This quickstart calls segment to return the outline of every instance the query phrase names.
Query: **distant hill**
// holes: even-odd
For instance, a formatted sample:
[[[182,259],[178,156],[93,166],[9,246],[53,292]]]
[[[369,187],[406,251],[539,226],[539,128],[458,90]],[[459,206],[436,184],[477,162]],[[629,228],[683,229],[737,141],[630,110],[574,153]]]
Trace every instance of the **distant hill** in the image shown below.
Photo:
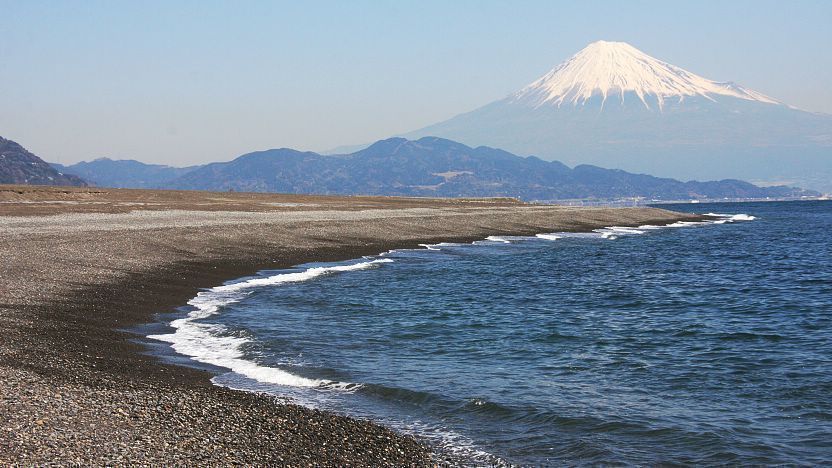
[[[16,142],[0,137],[0,184],[54,185],[59,186],[87,186],[87,182],[76,176],[67,174],[63,174],[35,155],[28,151]]]
[[[246,154],[232,161],[205,165],[165,184],[166,188],[207,190],[300,193],[390,195],[451,197],[468,196],[507,196],[530,200],[583,199],[610,199],[626,197],[643,197],[653,200],[676,200],[712,198],[767,198],[814,196],[818,193],[789,187],[760,187],[738,180],[727,180],[708,182],[686,182],[584,165],[572,169],[557,161],[548,162],[535,157],[520,157],[502,150],[486,147],[473,148],[449,140],[433,137],[426,137],[415,141],[399,138],[385,139],[355,153],[329,156],[283,148]]]
[[[119,188],[162,188],[171,181],[200,167],[196,166],[181,168],[162,165],[147,164],[133,160],[114,160],[107,158],[100,158],[89,162],[82,162],[67,166],[53,163],[52,166],[65,173],[79,176],[97,186]]]

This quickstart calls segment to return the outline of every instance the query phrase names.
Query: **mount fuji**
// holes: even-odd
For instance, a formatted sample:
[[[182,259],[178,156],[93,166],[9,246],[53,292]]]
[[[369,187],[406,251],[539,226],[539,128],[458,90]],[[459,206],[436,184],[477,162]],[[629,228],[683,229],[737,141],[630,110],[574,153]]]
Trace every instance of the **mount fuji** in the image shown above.
[[[408,138],[434,136],[452,139],[470,145],[488,145],[521,154],[531,154],[547,159],[557,159],[571,165],[590,164],[687,180],[739,178],[765,184],[794,184],[832,193],[832,115],[807,112],[792,107],[762,93],[728,82],[713,81],[652,57],[624,42],[598,41],[590,45],[534,82],[503,99],[445,121],[402,135]]]

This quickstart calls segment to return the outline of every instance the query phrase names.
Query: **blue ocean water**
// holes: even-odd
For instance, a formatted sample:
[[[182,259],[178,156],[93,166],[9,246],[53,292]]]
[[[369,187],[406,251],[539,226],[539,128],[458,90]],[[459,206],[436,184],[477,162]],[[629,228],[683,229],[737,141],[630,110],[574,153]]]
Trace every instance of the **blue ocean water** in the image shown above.
[[[691,464],[832,464],[832,202],[807,202],[679,205],[667,208],[702,213],[745,214],[717,224],[611,230],[582,235],[556,235],[545,238],[498,238],[466,245],[439,245],[336,264],[309,264],[289,270],[269,271],[205,292],[190,302],[193,309],[173,323],[176,333],[158,338],[173,342],[177,351],[231,370],[214,378],[217,384],[287,396],[308,405],[374,419],[424,436],[442,448],[481,463],[500,461],[523,464],[668,463]]]

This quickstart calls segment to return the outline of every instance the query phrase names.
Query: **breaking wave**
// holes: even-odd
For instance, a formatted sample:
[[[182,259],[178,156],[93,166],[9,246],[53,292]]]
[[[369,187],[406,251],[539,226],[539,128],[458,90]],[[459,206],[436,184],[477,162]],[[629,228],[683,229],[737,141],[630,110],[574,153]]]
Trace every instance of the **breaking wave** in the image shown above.
[[[300,272],[286,273],[256,278],[215,287],[201,292],[187,303],[195,309],[185,317],[171,322],[170,326],[175,329],[174,333],[148,336],[150,338],[170,343],[172,348],[177,352],[190,357],[195,361],[228,369],[233,372],[260,382],[287,386],[342,390],[356,390],[361,385],[352,383],[302,377],[275,367],[264,366],[246,358],[242,347],[253,340],[244,336],[233,336],[223,325],[199,322],[201,320],[220,313],[224,307],[242,300],[247,294],[247,290],[258,287],[307,281],[319,277],[336,273],[361,270],[377,267],[381,264],[393,262],[391,259],[376,259],[353,264],[319,267],[312,267]]]

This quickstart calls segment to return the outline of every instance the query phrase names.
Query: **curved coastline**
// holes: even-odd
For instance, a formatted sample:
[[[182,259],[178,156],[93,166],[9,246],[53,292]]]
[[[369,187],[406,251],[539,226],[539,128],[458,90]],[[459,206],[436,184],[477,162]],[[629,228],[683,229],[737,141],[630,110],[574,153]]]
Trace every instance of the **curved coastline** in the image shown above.
[[[217,373],[210,381],[218,386],[255,393],[265,392],[271,395],[289,395],[292,388],[313,388],[326,391],[342,391],[353,393],[364,386],[365,382],[336,381],[304,377],[276,367],[265,366],[244,356],[243,347],[253,341],[249,336],[226,336],[223,326],[200,321],[222,313],[221,309],[245,299],[246,293],[254,289],[311,281],[324,276],[378,268],[395,261],[386,256],[399,251],[414,250],[438,251],[447,246],[481,245],[485,243],[510,244],[516,242],[537,240],[552,241],[568,238],[591,238],[613,240],[623,236],[641,235],[653,231],[676,228],[729,223],[755,220],[755,216],[707,213],[701,221],[678,221],[662,225],[610,226],[590,231],[542,233],[531,236],[505,235],[500,236],[492,235],[470,242],[442,242],[434,244],[419,244],[420,249],[396,249],[339,262],[318,263],[314,266],[296,265],[289,269],[271,269],[258,272],[253,276],[231,279],[222,284],[201,291],[181,308],[189,310],[147,326],[156,328],[154,332],[140,333],[154,343],[159,341],[156,356],[187,366],[199,368],[206,365]],[[441,454],[446,461],[457,460],[464,464],[504,465],[508,462],[478,448],[459,434],[454,434],[451,439],[421,433],[409,427],[403,430],[408,434],[425,438],[437,456]],[[258,383],[251,387],[237,385],[232,375]],[[305,399],[296,403],[311,408],[318,408],[317,404]],[[394,430],[402,430],[402,426],[393,423]],[[356,417],[352,412],[338,413]],[[268,391],[260,385],[272,386]]]
[[[210,385],[211,371],[159,363],[125,329],[150,321],[155,313],[176,310],[203,288],[268,269],[286,268],[302,263],[340,261],[393,249],[414,248],[425,243],[478,241],[490,235],[528,235],[556,231],[583,231],[611,225],[627,226],[695,220],[699,217],[652,208],[624,209],[580,209],[519,204],[508,201],[464,201],[194,193],[186,195],[209,205],[211,209],[174,200],[140,211],[122,209],[123,203],[143,203],[151,191],[99,190],[93,196],[78,190],[43,194],[40,190],[38,201],[75,197],[76,205],[56,204],[49,217],[35,216],[24,200],[1,207],[3,250],[9,266],[0,281],[0,319],[6,338],[0,347],[0,385],[6,397],[0,430],[9,435],[0,442],[1,462],[73,461],[90,463],[157,462],[424,465],[437,461],[423,442],[368,422],[276,402],[273,398]],[[314,210],[261,207],[278,202],[315,204]],[[221,197],[231,201],[211,204],[210,197]],[[157,200],[170,194],[152,194]]]

